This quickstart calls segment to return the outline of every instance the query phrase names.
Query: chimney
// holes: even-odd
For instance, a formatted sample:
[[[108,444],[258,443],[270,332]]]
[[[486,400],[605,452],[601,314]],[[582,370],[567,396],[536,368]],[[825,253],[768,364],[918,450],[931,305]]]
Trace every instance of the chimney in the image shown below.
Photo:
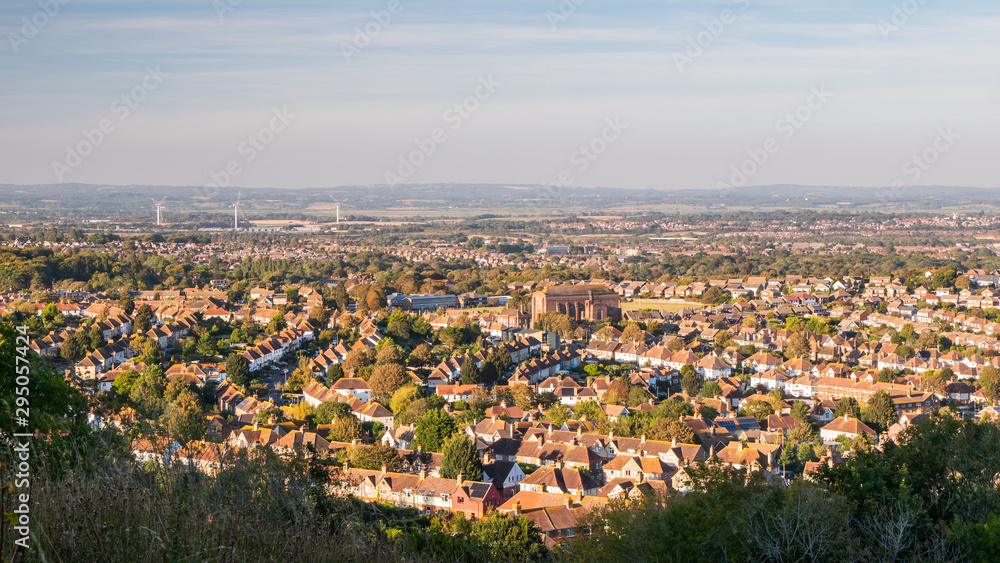
[[[582,414],[580,418],[581,421],[585,421],[587,420],[587,416],[586,414]]]
[[[550,436],[553,432],[553,427],[554,426],[550,425],[547,430],[547,435]]]
[[[460,471],[457,476],[456,480],[457,486],[461,487],[464,483],[465,479],[465,475],[464,471]]]
[[[512,507],[513,511],[513,513],[516,517],[521,515],[521,505],[519,500],[516,500]]]
[[[501,401],[500,405],[501,407],[501,408],[505,409],[507,408],[507,404],[506,401]]]
[[[671,444],[672,447],[676,447],[677,445],[677,441],[676,437],[672,437]]]
[[[558,470],[559,469],[564,469],[565,465],[565,464],[564,460],[559,460],[557,463]]]
[[[346,459],[344,463],[344,467],[345,471],[350,469],[351,467],[351,463],[350,459]]]
[[[636,483],[637,484],[641,484],[643,481],[643,470],[642,472],[641,470],[637,472]]]
[[[614,438],[614,432],[612,428],[610,431],[609,429],[608,437],[609,441],[613,440]]]
[[[260,430],[259,429],[259,422],[256,420],[254,420],[253,426],[253,430],[256,431]]]
[[[422,481],[427,479],[427,470],[424,466],[419,472],[419,479]]]
[[[381,466],[381,474],[384,476],[387,472],[387,465],[383,463]]]
[[[358,443],[358,439],[357,438],[353,438],[351,444],[352,448],[355,447],[357,447]]]
[[[578,438],[582,436],[582,429],[583,429],[582,425],[579,425],[577,431],[577,436]]]
[[[573,504],[573,500],[571,496],[567,494],[564,498],[564,506],[568,509],[572,509]]]
[[[582,490],[577,490],[574,494],[574,500],[576,504],[580,504],[582,505],[583,494]]]
[[[646,435],[644,434],[641,435],[640,443],[645,443],[646,439]]]
[[[493,423],[497,422],[498,416],[494,414],[491,419],[491,420]]]
[[[744,448],[744,443],[741,441],[740,440],[737,444],[737,450],[738,452],[742,452]]]

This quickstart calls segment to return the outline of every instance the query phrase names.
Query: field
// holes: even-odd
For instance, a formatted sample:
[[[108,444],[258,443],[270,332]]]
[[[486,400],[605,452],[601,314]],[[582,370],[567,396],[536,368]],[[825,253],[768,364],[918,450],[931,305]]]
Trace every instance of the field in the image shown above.
[[[622,308],[623,312],[645,309],[650,309],[669,312],[676,312],[685,309],[700,308],[704,306],[700,303],[694,302],[671,302],[666,300],[646,299],[638,299],[631,301],[626,301],[622,302]]]

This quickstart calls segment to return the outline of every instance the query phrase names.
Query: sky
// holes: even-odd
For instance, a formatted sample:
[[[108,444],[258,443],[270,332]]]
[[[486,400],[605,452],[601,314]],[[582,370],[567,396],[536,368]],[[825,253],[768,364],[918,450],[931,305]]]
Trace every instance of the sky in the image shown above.
[[[873,186],[940,185],[1000,187],[1000,3],[962,0],[727,0],[723,1],[521,0],[448,2],[433,0],[3,0],[0,4],[0,184],[206,185],[285,188],[419,183],[483,183],[655,189],[712,189],[777,184]]]

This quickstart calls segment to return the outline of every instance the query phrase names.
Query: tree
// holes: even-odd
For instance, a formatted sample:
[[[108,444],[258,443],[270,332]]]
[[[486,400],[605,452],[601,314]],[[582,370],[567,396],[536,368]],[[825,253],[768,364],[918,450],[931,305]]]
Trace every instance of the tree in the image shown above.
[[[873,395],[867,402],[866,407],[862,413],[862,420],[873,427],[878,432],[884,432],[888,427],[897,422],[899,418],[893,401],[891,397],[887,392],[880,390]]]
[[[549,560],[548,549],[543,545],[539,528],[532,522],[523,516],[512,517],[498,512],[491,512],[488,517],[475,522],[472,529],[472,536],[487,545],[493,560],[499,561],[522,562],[540,562]]]
[[[1000,370],[992,366],[986,366],[980,370],[978,382],[979,387],[983,389],[983,393],[987,399],[994,403],[1000,399]]]
[[[687,370],[682,369],[682,373],[686,371],[687,372],[683,374],[681,386],[685,394],[690,397],[694,397],[698,394],[701,387],[701,380],[696,371],[690,365],[685,365],[684,368],[692,368]]]
[[[368,349],[354,349],[349,351],[342,364],[343,370],[346,372],[356,372],[367,366],[371,365],[374,359]]]
[[[416,426],[414,442],[423,446],[425,450],[433,452],[440,452],[446,439],[457,432],[457,425],[452,417],[441,409],[433,409],[427,411],[419,421]]]
[[[87,351],[87,341],[86,334],[82,331],[77,331],[67,337],[61,345],[60,350],[61,357],[69,362],[74,362],[84,356]]]
[[[361,438],[364,434],[360,420],[352,415],[338,417],[333,420],[328,440],[347,443],[353,442],[352,440]]]
[[[274,407],[259,411],[254,415],[253,420],[255,423],[262,424],[275,424],[283,422],[286,420],[285,412],[281,409],[277,407]]]
[[[384,465],[387,471],[396,472],[403,471],[403,461],[396,449],[379,441],[371,445],[358,444],[347,449],[346,454],[346,460],[350,462],[355,468],[379,471]]]
[[[483,481],[483,467],[474,442],[463,434],[455,434],[446,440],[444,444],[441,471],[441,476],[446,479],[455,479],[460,472],[464,474],[464,478],[471,481]]]
[[[630,321],[622,332],[620,340],[623,343],[645,342],[645,332],[635,321]]]
[[[694,413],[694,407],[688,402],[671,399],[663,401],[660,405],[655,408],[652,413],[655,418],[679,419],[684,416],[692,416]]]
[[[233,352],[226,358],[226,379],[235,385],[244,388],[249,381],[250,370],[248,360],[241,354],[237,352]]]
[[[834,416],[837,417],[841,417],[848,414],[855,418],[859,417],[861,412],[861,408],[859,403],[854,397],[846,396],[837,401]]]
[[[285,389],[290,392],[297,392],[307,385],[312,382],[314,378],[314,374],[310,366],[311,361],[308,356],[302,356],[299,360],[297,367],[286,380]]]
[[[570,418],[571,412],[569,408],[561,403],[558,403],[553,406],[544,412],[544,417],[555,425],[560,426]]]
[[[297,303],[299,299],[299,287],[291,286],[286,289],[285,293],[287,301],[289,304],[293,305]]]
[[[376,366],[369,380],[369,384],[373,396],[378,400],[387,400],[391,398],[395,392],[410,381],[405,369],[401,364],[390,363]]]
[[[740,409],[740,416],[752,416],[758,423],[762,423],[769,416],[775,413],[773,405],[769,402],[758,400],[750,402]]]
[[[805,425],[811,424],[812,420],[810,407],[805,402],[799,401],[795,401],[792,406],[790,413],[793,418]]]
[[[197,396],[189,390],[185,389],[171,402],[167,406],[161,419],[161,423],[166,427],[172,438],[182,445],[186,445],[193,441],[203,439],[207,426],[207,422],[198,404]]]
[[[406,358],[406,356],[401,348],[393,344],[388,344],[381,347],[378,351],[376,357],[376,366],[390,364],[395,364],[404,365]]]
[[[337,402],[322,402],[313,412],[313,419],[316,424],[331,424],[336,418],[347,417],[354,418],[350,406],[345,403]]]
[[[328,368],[326,374],[326,384],[331,385],[340,379],[344,376],[344,372],[342,367],[338,364],[331,364]]]
[[[809,341],[805,333],[803,331],[795,334],[790,338],[788,347],[785,353],[786,357],[790,359],[797,358],[803,358],[809,356],[811,352]]]
[[[461,375],[460,379],[462,384],[465,385],[479,384],[481,381],[481,373],[471,356],[467,356],[461,365],[460,371]]]
[[[143,304],[138,309],[133,320],[133,334],[144,334],[150,329],[152,316],[152,312],[151,307],[147,304]]]
[[[716,381],[712,380],[706,382],[703,387],[701,391],[701,395],[706,398],[714,398],[720,396],[722,393],[721,387]]]
[[[652,397],[648,391],[642,386],[630,386],[626,405],[629,407],[636,407],[645,403],[649,402]]]
[[[88,334],[88,347],[95,350],[104,347],[107,343],[104,334],[100,327],[96,323],[90,327]]]
[[[604,402],[611,405],[624,405],[628,399],[629,389],[630,386],[620,380],[614,380],[609,386],[604,396]]]
[[[149,368],[139,376],[130,389],[129,397],[148,418],[158,418],[164,407],[164,393],[168,382],[161,369],[157,365]]]
[[[432,349],[428,344],[423,343],[414,348],[408,358],[409,365],[416,367],[421,367],[431,364],[434,360]]]
[[[116,377],[112,385],[112,386],[119,395],[128,396],[134,383],[139,377],[139,373],[134,370],[127,370]]]
[[[393,413],[397,415],[406,409],[413,401],[418,400],[423,397],[423,393],[418,385],[411,383],[403,386],[394,392],[389,402],[389,406]]]
[[[659,418],[652,421],[646,433],[648,439],[659,441],[670,441],[675,439],[680,443],[690,444],[695,443],[695,434],[693,430],[678,419],[671,419]]]
[[[518,383],[511,387],[511,393],[513,397],[514,404],[523,410],[527,411],[536,408],[538,401],[536,393],[534,389],[526,384],[522,383]]]
[[[143,352],[142,357],[144,362],[148,365],[158,365],[162,359],[163,356],[161,347],[157,339],[152,338],[148,338],[143,345]]]

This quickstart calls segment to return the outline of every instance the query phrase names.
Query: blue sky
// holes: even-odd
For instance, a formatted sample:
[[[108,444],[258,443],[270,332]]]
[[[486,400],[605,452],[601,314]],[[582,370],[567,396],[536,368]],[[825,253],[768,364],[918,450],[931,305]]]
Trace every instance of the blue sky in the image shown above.
[[[568,0],[442,2],[397,0],[399,8],[383,26],[371,14],[397,6],[391,1],[225,0],[48,0],[59,12],[43,18],[40,1],[8,0],[0,3],[0,94],[5,111],[0,114],[0,183],[205,184],[234,161],[239,169],[228,184],[261,188],[383,184],[392,173],[406,182],[552,183],[567,171],[570,185],[671,189],[734,186],[734,167],[746,171],[740,185],[786,183],[872,186],[930,184],[998,187],[996,147],[1000,146],[1000,3],[956,0],[725,1],[721,2]],[[123,118],[113,107],[115,100],[141,86],[150,67],[164,75]],[[247,137],[271,126],[276,109],[295,116],[261,150],[245,151]],[[445,113],[474,94],[481,79],[499,84],[454,126]],[[67,147],[79,147],[104,119],[115,126],[81,161],[67,161]],[[429,156],[411,157],[418,139],[430,139],[437,128],[447,134]],[[790,138],[779,129],[779,121],[813,101]],[[365,27],[377,29],[347,61],[342,51]],[[609,119],[626,125],[612,140],[599,141]],[[912,159],[922,154],[933,159],[913,175]],[[809,97],[815,87],[831,93],[823,103]],[[417,164],[400,177],[400,158]],[[45,22],[34,35],[23,19]],[[601,150],[581,159],[581,145]],[[760,157],[769,140],[778,148]]]

